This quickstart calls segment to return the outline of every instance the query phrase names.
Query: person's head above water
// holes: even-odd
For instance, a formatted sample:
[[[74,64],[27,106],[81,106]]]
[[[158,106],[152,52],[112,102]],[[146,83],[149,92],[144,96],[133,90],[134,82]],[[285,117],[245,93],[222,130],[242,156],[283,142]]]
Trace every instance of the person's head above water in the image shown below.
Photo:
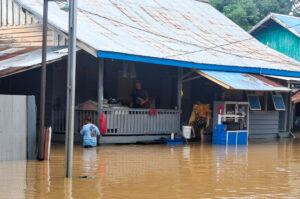
[[[135,87],[137,90],[141,90],[142,88],[142,86],[140,80],[136,80],[135,83]]]
[[[90,117],[86,117],[84,120],[84,125],[88,124],[92,122],[92,119]]]

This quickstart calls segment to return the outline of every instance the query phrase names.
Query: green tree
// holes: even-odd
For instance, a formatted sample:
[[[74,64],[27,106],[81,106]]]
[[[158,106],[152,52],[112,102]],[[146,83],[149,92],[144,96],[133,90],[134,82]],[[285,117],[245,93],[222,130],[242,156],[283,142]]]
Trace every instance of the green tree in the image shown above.
[[[244,29],[248,30],[271,12],[282,14],[289,14],[292,10],[293,5],[297,4],[298,0],[210,0],[211,5],[212,5],[221,12],[223,13],[232,20]],[[294,12],[295,15],[298,14]]]
[[[257,13],[258,15],[258,9],[257,9],[255,4],[254,4],[253,0],[241,0],[231,4],[225,5],[223,9],[223,13],[228,17],[233,20],[243,28],[247,30],[250,28],[251,28],[251,24],[258,20]]]

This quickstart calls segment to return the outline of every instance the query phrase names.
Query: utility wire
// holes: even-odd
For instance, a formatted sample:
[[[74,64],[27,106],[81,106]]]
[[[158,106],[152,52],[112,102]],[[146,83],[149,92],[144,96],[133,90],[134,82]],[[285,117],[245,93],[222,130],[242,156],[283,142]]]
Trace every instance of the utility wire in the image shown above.
[[[160,37],[167,39],[173,40],[178,42],[194,46],[195,46],[202,49],[200,50],[189,52],[174,55],[170,55],[163,58],[166,58],[176,56],[184,55],[199,52],[211,50],[222,53],[232,55],[239,57],[243,57],[245,58],[263,61],[271,62],[276,63],[287,64],[297,66],[299,66],[299,64],[292,64],[294,63],[283,61],[285,62],[280,62],[258,58],[251,57],[232,53],[221,51],[214,48],[224,47],[225,46],[234,44],[249,40],[256,39],[253,37],[233,42],[228,42],[230,43],[220,45],[216,45],[212,47],[208,47],[201,46],[197,44],[184,41],[161,34],[150,31],[137,27],[127,24],[111,18],[95,13],[89,11],[81,8],[78,8],[78,10],[82,11],[82,12],[96,16],[125,26],[141,31]],[[296,24],[296,25],[286,28],[289,29],[295,27],[300,25],[300,24]],[[212,44],[214,44],[209,41],[208,42]],[[278,31],[279,30],[275,30],[274,32]]]
[[[250,38],[242,40],[234,41],[236,42],[231,42],[226,44],[220,45],[215,46],[202,49],[201,50],[193,51],[185,53],[184,53],[173,55],[167,56],[170,57],[189,54],[205,51],[210,50],[217,48],[222,47],[229,45],[238,43],[243,42],[249,40],[256,39],[253,37]],[[296,26],[300,26],[300,22],[299,24],[297,24],[293,26],[287,28],[285,29],[290,29],[296,27]],[[280,30],[275,30],[270,33],[273,33],[278,31],[282,31]],[[258,34],[260,35],[255,35],[257,36],[261,36],[264,34]]]

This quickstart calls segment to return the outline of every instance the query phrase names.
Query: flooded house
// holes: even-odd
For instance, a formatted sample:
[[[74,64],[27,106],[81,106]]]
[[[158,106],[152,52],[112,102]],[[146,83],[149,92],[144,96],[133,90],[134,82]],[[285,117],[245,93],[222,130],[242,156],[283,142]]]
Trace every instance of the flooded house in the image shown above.
[[[191,0],[184,1],[178,0],[151,1],[121,0],[80,0],[78,4],[77,52],[76,81],[75,140],[80,141],[79,131],[85,117],[91,117],[94,123],[98,123],[100,114],[104,113],[106,118],[107,132],[100,138],[100,143],[131,143],[156,140],[162,137],[169,137],[171,133],[180,133],[182,125],[188,123],[194,104],[198,101],[209,106],[211,113],[210,125],[206,132],[209,138],[220,114],[232,131],[245,131],[250,138],[259,138],[289,136],[291,128],[291,102],[292,88],[286,78],[300,78],[300,63],[262,44],[206,2]],[[6,36],[0,52],[0,94],[18,94],[35,95],[39,104],[41,53],[41,24],[43,13],[43,0],[1,0],[1,4],[7,11],[1,13],[1,25],[0,34]],[[46,125],[53,127],[53,140],[64,140],[65,123],[67,63],[68,11],[62,9],[64,2],[49,2],[47,72]],[[133,107],[132,95],[137,83],[147,94],[148,102],[147,106]]]
[[[271,13],[263,19],[248,32],[261,42],[269,47],[282,53],[298,61],[299,63],[300,59],[300,17],[293,16],[274,13]],[[293,106],[293,119],[292,119],[294,123],[293,128],[300,129],[300,106],[298,102],[300,101],[300,93],[296,91],[298,91],[300,87],[300,79],[297,78],[287,77],[283,78],[280,78],[284,81],[288,81],[295,93],[292,98]]]

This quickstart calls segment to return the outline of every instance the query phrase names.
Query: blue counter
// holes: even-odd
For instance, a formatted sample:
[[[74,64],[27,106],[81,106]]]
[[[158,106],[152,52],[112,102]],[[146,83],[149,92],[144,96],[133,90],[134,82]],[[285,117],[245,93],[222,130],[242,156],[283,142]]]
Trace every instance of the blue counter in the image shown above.
[[[229,145],[247,145],[248,143],[248,131],[246,130],[238,130],[234,131],[228,130],[227,132],[226,127],[227,129],[226,125],[216,125],[215,129],[213,130],[212,143],[212,144]]]

